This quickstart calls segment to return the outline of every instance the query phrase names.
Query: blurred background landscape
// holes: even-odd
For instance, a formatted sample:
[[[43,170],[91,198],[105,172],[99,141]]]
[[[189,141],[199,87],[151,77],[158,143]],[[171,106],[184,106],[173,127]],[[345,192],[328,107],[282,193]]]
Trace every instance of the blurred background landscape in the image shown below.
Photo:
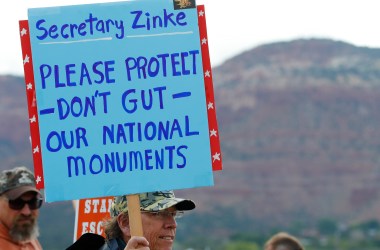
[[[197,201],[198,208],[179,221],[178,236],[176,250],[186,249],[203,250],[251,250],[262,249],[263,244],[274,232],[287,231],[299,237],[309,250],[325,249],[338,250],[371,250],[380,249],[380,49],[360,47],[339,41],[324,39],[300,39],[261,45],[231,58],[213,69],[213,75],[217,114],[223,158],[223,171],[214,172],[215,186],[175,191],[178,196],[184,196]],[[24,76],[0,75],[0,146],[1,170],[21,165],[33,168],[29,136],[29,131]],[[71,202],[58,202],[44,205],[40,215],[41,242],[45,249],[64,249],[72,243],[75,217]]]

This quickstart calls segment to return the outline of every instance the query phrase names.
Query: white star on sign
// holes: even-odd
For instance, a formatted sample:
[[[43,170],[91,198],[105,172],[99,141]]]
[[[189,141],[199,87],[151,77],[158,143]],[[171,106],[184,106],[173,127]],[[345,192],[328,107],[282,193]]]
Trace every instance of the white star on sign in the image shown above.
[[[23,28],[20,33],[22,37],[23,36],[27,34],[27,30],[24,28]]]
[[[39,152],[39,148],[37,145],[33,150],[33,154],[38,153]]]
[[[29,63],[29,57],[30,56],[26,55],[24,61],[23,62],[24,64]]]
[[[202,44],[207,44],[207,39],[205,38],[202,39]]]
[[[205,77],[210,77],[211,76],[210,73],[211,73],[208,69],[205,73]]]
[[[42,181],[41,176],[37,176],[36,181],[37,184],[40,184],[38,183]]]
[[[202,17],[204,16],[204,12],[202,10],[199,12],[199,16]]]
[[[214,103],[210,102],[208,104],[208,109],[214,109],[213,104]]]
[[[27,90],[29,90],[33,89],[33,85],[30,83],[28,83],[27,86]]]
[[[210,137],[214,136],[217,137],[217,131],[214,129],[210,131]]]
[[[30,121],[30,123],[32,123],[36,122],[36,116],[34,115],[33,117],[29,119]]]
[[[216,160],[220,161],[220,153],[215,153],[213,156],[213,162],[217,161]]]

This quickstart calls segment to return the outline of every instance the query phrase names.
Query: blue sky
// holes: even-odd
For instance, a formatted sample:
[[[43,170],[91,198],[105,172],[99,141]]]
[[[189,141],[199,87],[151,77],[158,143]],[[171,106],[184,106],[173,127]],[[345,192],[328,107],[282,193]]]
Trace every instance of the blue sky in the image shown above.
[[[277,0],[236,0],[232,1],[220,0],[197,0],[197,4],[205,4],[211,61],[213,66],[218,66],[227,59],[260,45],[273,42],[293,40],[299,38],[328,38],[347,42],[355,45],[380,48],[380,36],[377,31],[380,23],[379,7],[380,1],[368,0],[292,0],[285,1]],[[18,20],[27,19],[27,8],[68,5],[89,3],[112,2],[105,0],[94,0],[90,1],[80,0],[18,0],[4,3],[0,10],[0,28],[1,32],[0,63],[0,74],[14,74],[23,75],[21,52],[18,31]]]

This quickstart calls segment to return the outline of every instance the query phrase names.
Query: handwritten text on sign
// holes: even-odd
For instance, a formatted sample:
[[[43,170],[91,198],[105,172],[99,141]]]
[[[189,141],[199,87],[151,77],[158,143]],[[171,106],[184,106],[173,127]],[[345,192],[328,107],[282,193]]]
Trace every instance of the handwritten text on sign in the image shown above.
[[[174,10],[172,1],[149,1],[142,1],[32,9],[29,10],[29,18],[41,142],[42,159],[44,169],[46,196],[47,201],[64,200],[135,193],[158,190],[187,188],[212,185],[211,158],[199,33],[196,9]]]

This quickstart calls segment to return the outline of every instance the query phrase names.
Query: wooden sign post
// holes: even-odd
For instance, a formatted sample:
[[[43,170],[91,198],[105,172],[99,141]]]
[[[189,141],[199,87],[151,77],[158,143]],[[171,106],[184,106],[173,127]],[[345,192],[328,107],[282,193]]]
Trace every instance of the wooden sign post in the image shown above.
[[[133,194],[131,195],[127,195],[128,208],[129,218],[129,223],[132,237],[133,236],[143,236],[143,230],[141,216],[139,195],[137,194]]]

